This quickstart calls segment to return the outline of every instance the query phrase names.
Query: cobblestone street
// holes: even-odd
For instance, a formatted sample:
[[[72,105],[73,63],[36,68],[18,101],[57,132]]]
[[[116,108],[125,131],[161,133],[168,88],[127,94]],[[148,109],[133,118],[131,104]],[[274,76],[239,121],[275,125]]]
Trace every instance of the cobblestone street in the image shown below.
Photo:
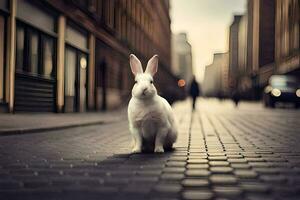
[[[248,103],[244,102],[237,108],[229,101],[206,100],[200,99],[196,112],[192,113],[190,102],[181,102],[174,105],[174,110],[179,122],[179,137],[174,151],[161,154],[130,154],[130,137],[127,120],[113,123],[30,134],[4,136],[0,136],[0,199],[6,200],[13,199],[75,199],[102,199],[128,199],[132,200],[155,199],[171,200],[180,199],[275,199],[300,199],[300,135],[299,110],[285,108],[273,109],[264,109],[260,103]]]

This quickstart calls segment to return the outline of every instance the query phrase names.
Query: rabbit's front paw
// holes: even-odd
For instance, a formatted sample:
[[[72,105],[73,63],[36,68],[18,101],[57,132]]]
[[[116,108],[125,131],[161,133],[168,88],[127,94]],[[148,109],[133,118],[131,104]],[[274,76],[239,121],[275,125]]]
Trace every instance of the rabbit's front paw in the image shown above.
[[[141,153],[141,148],[137,147],[134,147],[131,152],[134,153]]]
[[[164,153],[164,148],[162,147],[155,147],[155,148],[154,152],[157,153]]]

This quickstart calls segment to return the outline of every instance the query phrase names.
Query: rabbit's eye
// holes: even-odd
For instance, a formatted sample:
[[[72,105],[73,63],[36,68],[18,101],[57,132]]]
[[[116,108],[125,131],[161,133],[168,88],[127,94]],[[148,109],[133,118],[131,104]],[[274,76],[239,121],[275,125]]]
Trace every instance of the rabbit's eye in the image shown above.
[[[153,84],[153,81],[150,81],[151,84]]]
[[[139,82],[135,80],[135,83],[137,83]]]

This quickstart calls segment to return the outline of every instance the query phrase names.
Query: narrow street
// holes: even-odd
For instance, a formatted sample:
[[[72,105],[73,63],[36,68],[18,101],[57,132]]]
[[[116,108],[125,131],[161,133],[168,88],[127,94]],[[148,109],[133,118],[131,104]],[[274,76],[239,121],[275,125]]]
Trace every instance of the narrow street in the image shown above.
[[[130,137],[127,120],[118,122],[37,133],[5,136],[0,136],[0,199],[6,200],[13,199],[68,199],[73,200],[82,199],[86,200],[91,199],[135,199],[139,200],[146,199],[253,199],[300,199],[300,146],[299,125],[300,111],[288,108],[266,109],[259,103],[242,102],[236,109],[231,101],[206,100],[201,99],[197,103],[197,110],[192,114],[191,105],[189,101],[174,104],[174,110],[179,122],[179,137],[174,151],[161,154],[130,154]]]

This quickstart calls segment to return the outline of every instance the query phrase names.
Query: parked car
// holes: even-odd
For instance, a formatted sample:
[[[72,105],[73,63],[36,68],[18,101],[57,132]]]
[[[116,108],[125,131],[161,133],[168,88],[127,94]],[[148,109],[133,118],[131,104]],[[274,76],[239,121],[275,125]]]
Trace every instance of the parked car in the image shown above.
[[[296,108],[300,106],[300,82],[298,78],[293,76],[285,75],[274,75],[269,78],[269,85],[264,88],[263,97],[264,104],[266,107],[270,107],[274,108],[277,102],[292,103],[294,103]]]

